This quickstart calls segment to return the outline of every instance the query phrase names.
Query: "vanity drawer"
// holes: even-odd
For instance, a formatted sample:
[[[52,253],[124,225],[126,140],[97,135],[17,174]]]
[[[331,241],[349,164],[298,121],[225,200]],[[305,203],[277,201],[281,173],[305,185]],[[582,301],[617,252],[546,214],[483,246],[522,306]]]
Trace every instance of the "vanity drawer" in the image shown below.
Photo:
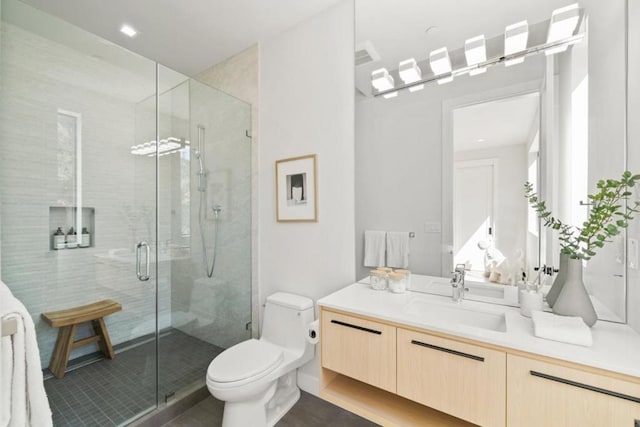
[[[507,417],[509,426],[552,426],[565,427],[607,426],[636,427],[635,420],[640,420],[640,384],[557,365],[509,354],[507,362]]]
[[[395,392],[396,388],[396,328],[388,325],[336,313],[330,311],[322,310],[321,341],[321,362],[323,367],[388,391]]]
[[[399,395],[423,404],[430,407],[481,426],[505,426],[506,378],[506,353],[399,328],[397,332],[398,361],[397,372],[397,391]]]

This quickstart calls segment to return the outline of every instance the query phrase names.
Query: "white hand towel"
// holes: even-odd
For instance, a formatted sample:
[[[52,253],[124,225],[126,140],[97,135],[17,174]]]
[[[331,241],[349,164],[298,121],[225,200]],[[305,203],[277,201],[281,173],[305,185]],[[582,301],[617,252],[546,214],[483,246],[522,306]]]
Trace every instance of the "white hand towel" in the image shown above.
[[[0,319],[14,318],[17,323],[17,332],[12,336],[0,338],[0,426],[17,427],[52,427],[52,415],[44,387],[43,377],[40,364],[40,359],[33,320],[22,303],[14,297],[6,285],[0,281]]]
[[[593,344],[591,330],[580,317],[562,316],[551,313],[540,311],[533,311],[532,316],[535,336],[546,339],[589,347]]]
[[[387,248],[387,252],[386,263],[387,267],[398,268],[408,268],[409,264],[410,242],[409,232],[387,232],[386,244]]]
[[[379,267],[385,265],[386,237],[386,232],[380,231],[366,230],[364,234],[364,267]]]

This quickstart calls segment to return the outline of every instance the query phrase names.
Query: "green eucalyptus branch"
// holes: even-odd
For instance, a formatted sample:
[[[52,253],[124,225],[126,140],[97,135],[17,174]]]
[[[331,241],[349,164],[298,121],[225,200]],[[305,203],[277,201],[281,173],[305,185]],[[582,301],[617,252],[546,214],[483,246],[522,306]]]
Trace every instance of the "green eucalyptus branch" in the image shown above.
[[[620,180],[610,179],[597,181],[597,193],[587,196],[593,206],[586,221],[580,227],[566,224],[551,214],[544,201],[540,200],[531,183],[525,183],[525,196],[539,218],[543,221],[543,225],[559,232],[561,252],[574,259],[587,260],[596,255],[596,250],[603,247],[605,243],[612,241],[612,237],[619,235],[622,229],[628,227],[629,223],[633,218],[632,214],[640,211],[640,201],[629,202],[629,198],[632,194],[631,190],[640,179],[640,175],[634,175],[625,170]]]

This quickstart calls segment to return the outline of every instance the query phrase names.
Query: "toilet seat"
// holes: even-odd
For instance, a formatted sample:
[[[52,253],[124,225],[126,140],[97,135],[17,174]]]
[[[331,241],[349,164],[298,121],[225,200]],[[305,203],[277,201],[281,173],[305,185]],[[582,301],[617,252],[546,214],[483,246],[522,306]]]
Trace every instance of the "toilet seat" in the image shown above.
[[[224,351],[213,360],[210,364],[207,371],[207,383],[214,383],[220,387],[236,387],[245,383],[253,381],[263,377],[271,372],[281,364],[284,358],[283,352],[281,348],[275,345],[261,340],[251,339],[240,343]]]

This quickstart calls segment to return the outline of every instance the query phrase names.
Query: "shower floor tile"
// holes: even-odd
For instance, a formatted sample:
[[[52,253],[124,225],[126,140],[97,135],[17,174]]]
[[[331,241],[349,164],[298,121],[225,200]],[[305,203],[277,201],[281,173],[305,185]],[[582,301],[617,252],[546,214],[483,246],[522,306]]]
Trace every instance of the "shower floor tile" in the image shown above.
[[[153,340],[117,353],[114,360],[104,359],[69,372],[61,379],[52,378],[45,381],[45,387],[53,415],[54,426],[115,426],[123,423],[140,413],[154,407],[156,374],[155,341]],[[169,394],[195,384],[204,382],[207,366],[222,349],[174,329],[161,335],[159,346],[160,381],[159,394],[161,402]]]

